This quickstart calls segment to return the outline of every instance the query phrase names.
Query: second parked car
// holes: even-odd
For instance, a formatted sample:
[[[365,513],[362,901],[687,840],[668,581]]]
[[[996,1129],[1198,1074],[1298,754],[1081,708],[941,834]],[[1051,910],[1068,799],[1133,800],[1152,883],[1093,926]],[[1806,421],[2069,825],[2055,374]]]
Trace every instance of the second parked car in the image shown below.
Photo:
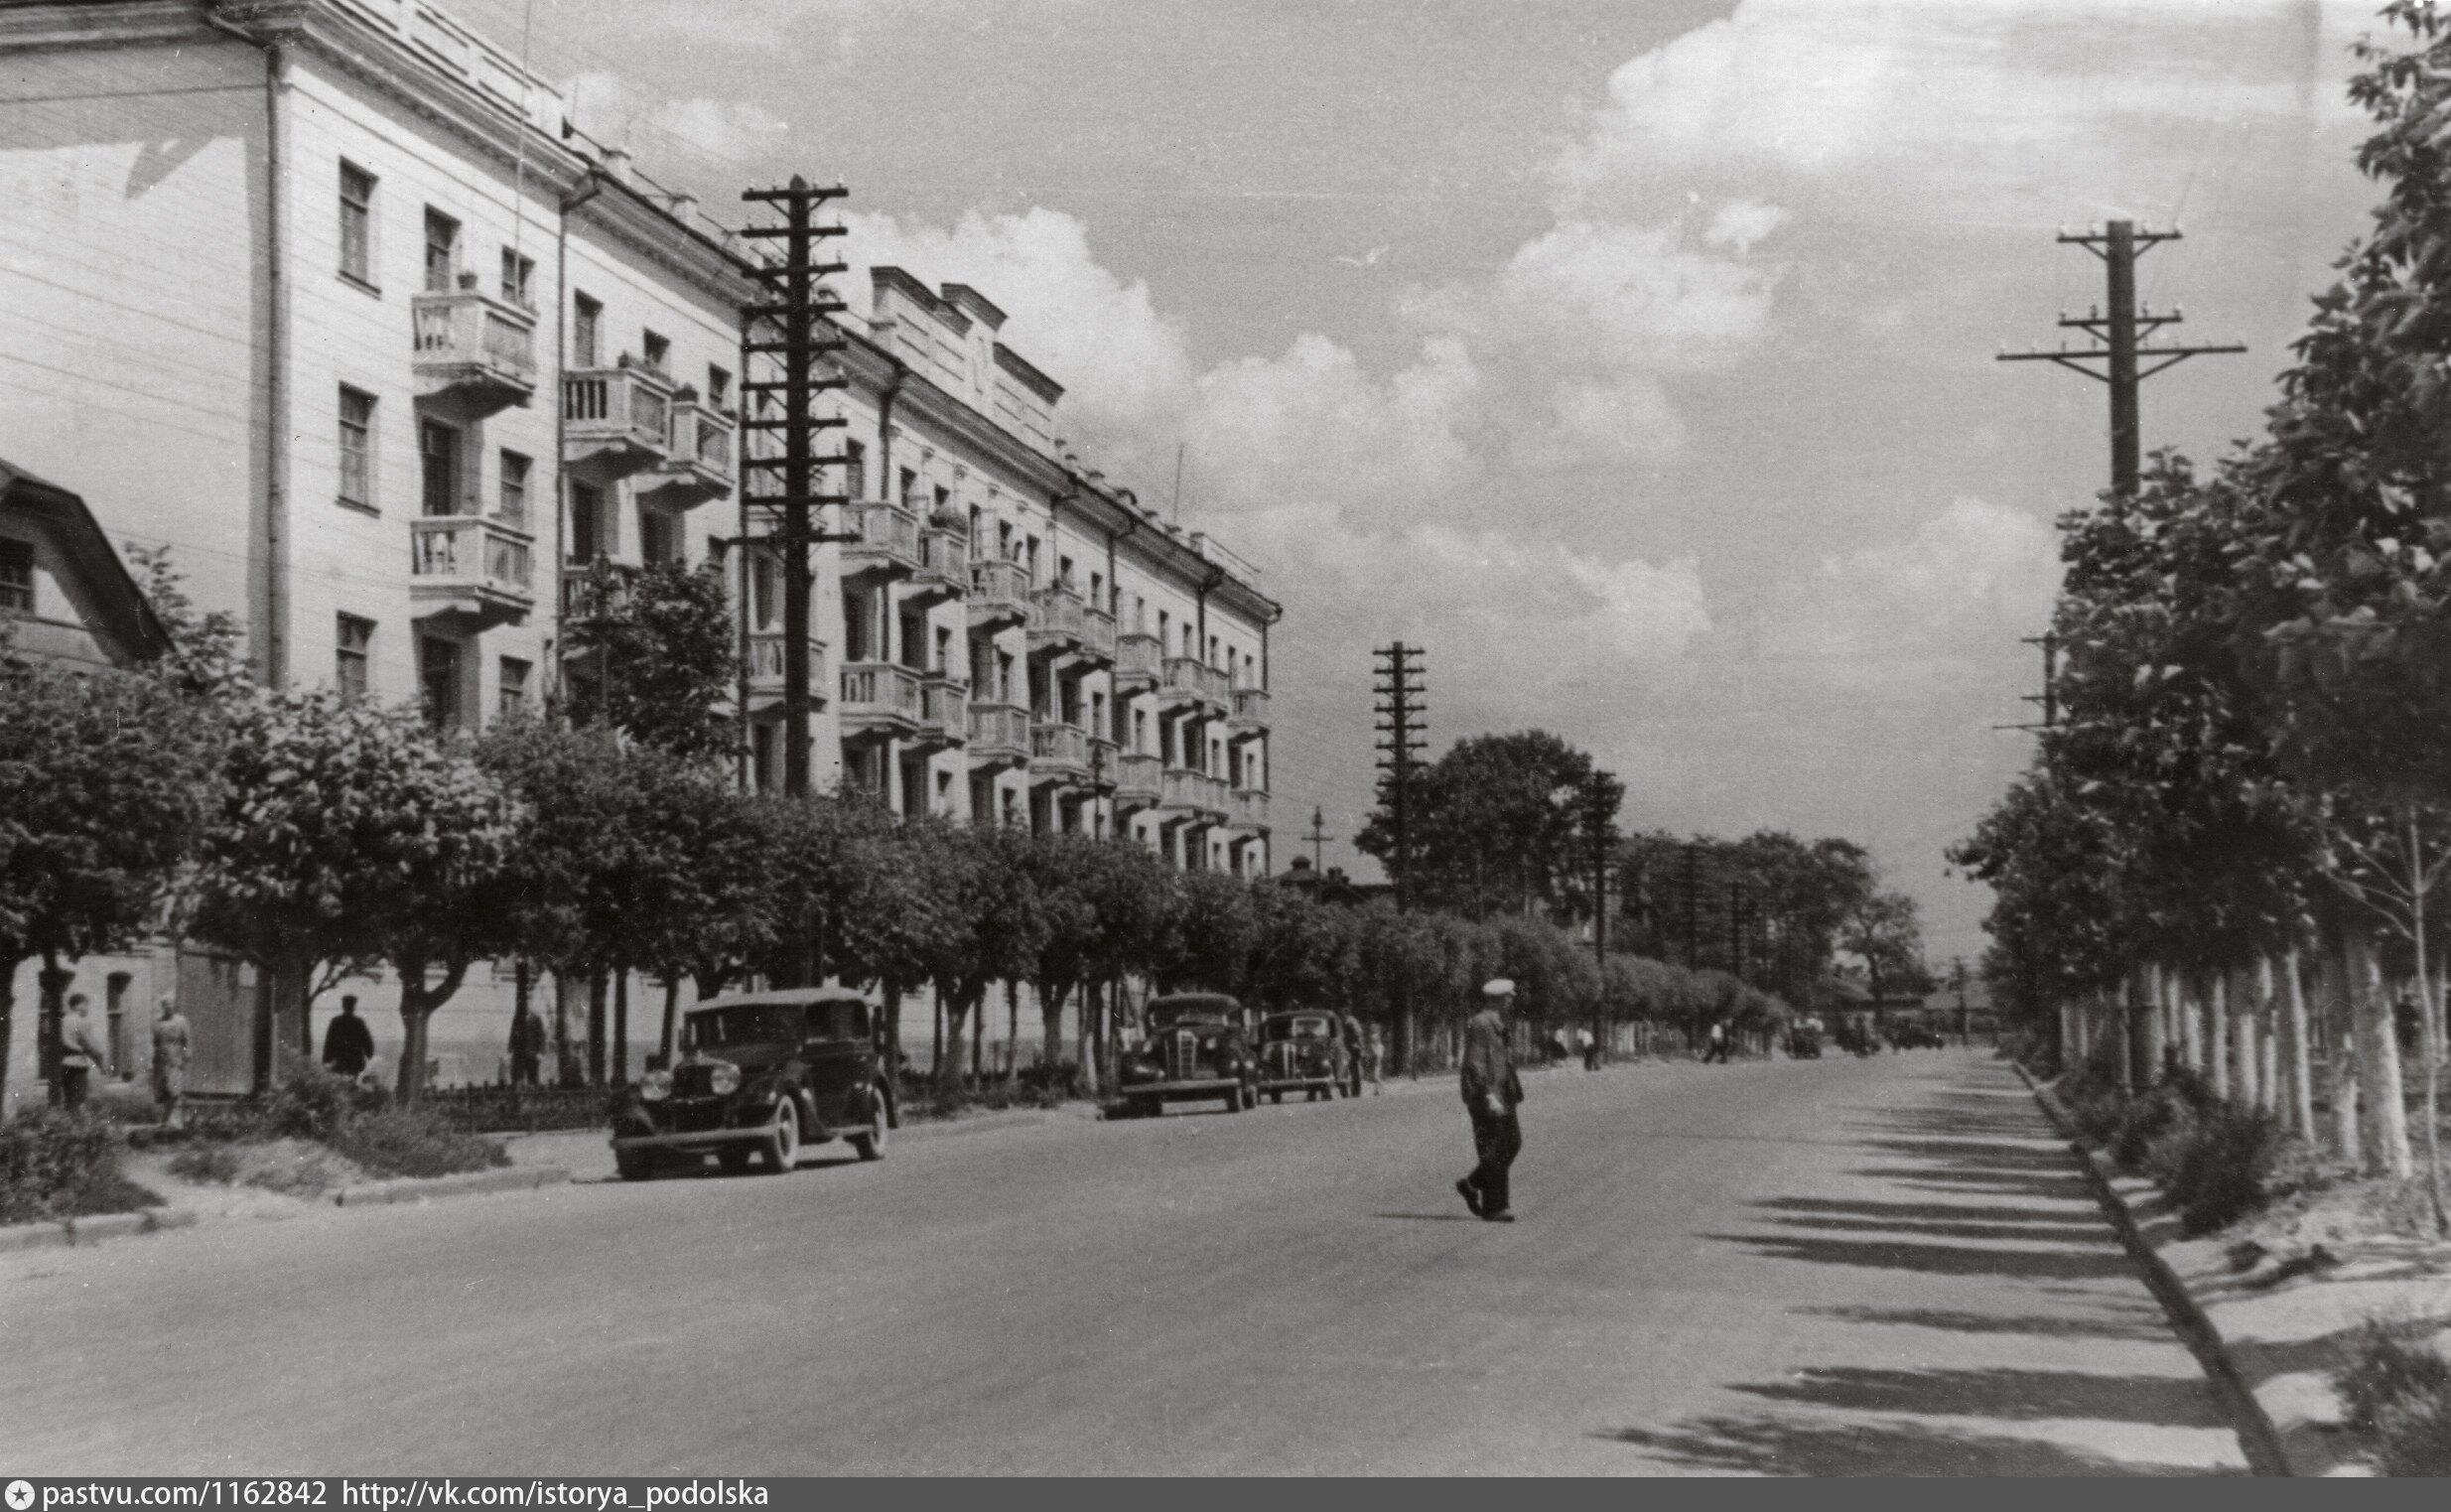
[[[1154,1117],[1169,1101],[1221,1100],[1229,1113],[1257,1105],[1258,1065],[1244,1032],[1244,1011],[1238,1000],[1222,994],[1175,994],[1153,999],[1146,1010],[1144,1038],[1126,1054],[1119,1068],[1119,1088],[1127,1111]]]
[[[1344,1049],[1335,1016],[1325,1012],[1301,1011],[1270,1015],[1262,1024],[1259,1057],[1258,1091],[1281,1104],[1289,1092],[1304,1093],[1311,1100],[1330,1099],[1347,1080]]]

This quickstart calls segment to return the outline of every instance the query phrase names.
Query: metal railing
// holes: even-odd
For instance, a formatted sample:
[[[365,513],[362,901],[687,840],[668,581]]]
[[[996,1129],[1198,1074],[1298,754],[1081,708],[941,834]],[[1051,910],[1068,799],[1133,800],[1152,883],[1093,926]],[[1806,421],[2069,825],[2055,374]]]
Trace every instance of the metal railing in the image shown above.
[[[1083,638],[1086,607],[1078,595],[1068,589],[1056,587],[1031,592],[1032,619],[1029,635],[1033,643],[1078,642]]]
[[[922,716],[922,699],[919,672],[893,663],[863,662],[846,664],[842,673],[841,694],[845,715],[878,715],[919,724]]]
[[[532,537],[499,521],[473,516],[422,517],[411,521],[413,578],[477,583],[524,599],[532,598]]]
[[[1026,574],[1018,562],[994,559],[973,562],[970,567],[971,601],[975,612],[1004,612],[1014,619],[1025,620],[1029,618],[1030,600]]]

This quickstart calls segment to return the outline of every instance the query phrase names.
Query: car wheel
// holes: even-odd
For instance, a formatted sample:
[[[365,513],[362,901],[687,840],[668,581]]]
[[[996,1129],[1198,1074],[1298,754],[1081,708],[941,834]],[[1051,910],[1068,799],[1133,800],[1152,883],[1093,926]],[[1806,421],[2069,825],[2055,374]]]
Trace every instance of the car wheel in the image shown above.
[[[874,1162],[883,1158],[886,1142],[889,1122],[884,1100],[880,1098],[875,1100],[868,1129],[851,1135],[850,1142],[858,1158],[864,1162]]]
[[[621,1179],[629,1181],[647,1180],[654,1172],[655,1163],[651,1153],[640,1152],[615,1152],[616,1172]]]
[[[796,1107],[789,1095],[779,1099],[763,1156],[769,1173],[786,1173],[795,1167],[800,1141],[800,1132]]]

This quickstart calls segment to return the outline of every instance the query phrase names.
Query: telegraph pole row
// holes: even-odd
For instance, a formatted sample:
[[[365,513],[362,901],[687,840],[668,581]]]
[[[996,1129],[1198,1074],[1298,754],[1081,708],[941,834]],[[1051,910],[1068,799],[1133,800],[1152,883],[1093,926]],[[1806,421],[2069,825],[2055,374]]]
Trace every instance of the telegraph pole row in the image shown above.
[[[810,785],[811,545],[844,537],[817,532],[811,511],[848,502],[846,493],[819,490],[816,474],[849,461],[841,451],[822,455],[815,450],[818,432],[846,425],[843,416],[818,416],[811,407],[817,395],[848,386],[838,367],[819,373],[819,361],[843,350],[847,344],[831,319],[847,309],[822,282],[848,265],[816,258],[819,241],[844,234],[843,226],[814,223],[818,206],[848,195],[844,186],[814,187],[796,175],[786,188],[745,191],[743,201],[780,210],[784,224],[746,227],[743,236],[781,241],[781,261],[766,260],[753,274],[769,296],[743,309],[743,484],[745,500],[781,543],[784,622],[782,656],[784,737],[783,787],[787,796],[806,796]],[[780,456],[766,438],[780,435]]]

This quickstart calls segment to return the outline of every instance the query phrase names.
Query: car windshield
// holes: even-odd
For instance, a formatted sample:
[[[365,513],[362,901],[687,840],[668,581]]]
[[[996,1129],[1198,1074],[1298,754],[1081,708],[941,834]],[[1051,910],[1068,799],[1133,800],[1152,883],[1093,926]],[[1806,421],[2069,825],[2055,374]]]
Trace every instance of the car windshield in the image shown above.
[[[1319,1018],[1302,1018],[1274,1022],[1267,1027],[1270,1037],[1278,1039],[1309,1039],[1329,1037],[1331,1031],[1326,1020]]]
[[[863,1001],[830,1001],[810,1005],[806,1011],[808,1022],[807,1035],[812,1039],[860,1041],[868,1037],[868,1004]]]
[[[750,1044],[792,1042],[798,1039],[802,1010],[795,1005],[746,1004],[691,1013],[687,1020],[690,1048],[700,1051]]]

